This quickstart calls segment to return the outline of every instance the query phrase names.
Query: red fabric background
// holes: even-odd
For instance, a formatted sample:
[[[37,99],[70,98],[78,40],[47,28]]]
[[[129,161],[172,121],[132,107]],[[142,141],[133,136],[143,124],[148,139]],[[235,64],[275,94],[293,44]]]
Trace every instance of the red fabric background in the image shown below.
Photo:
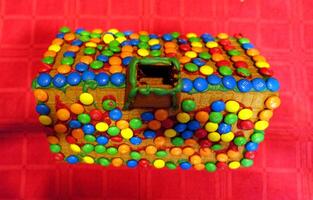
[[[176,0],[172,1],[164,0],[155,1],[137,0],[79,0],[59,0],[0,0],[0,147],[1,151],[0,166],[0,198],[7,199],[137,199],[260,199],[313,199],[313,140],[312,133],[313,85],[313,42],[312,37],[313,27],[312,0],[241,0]],[[173,31],[187,32],[192,31],[199,33],[208,32],[215,34],[221,31],[231,33],[242,32],[253,41],[256,46],[270,61],[282,86],[281,92],[282,106],[277,110],[266,135],[266,141],[262,143],[255,159],[255,166],[249,169],[213,173],[178,170],[174,171],[149,169],[104,168],[95,166],[56,164],[49,152],[43,129],[39,124],[34,109],[35,104],[30,91],[31,80],[36,74],[42,55],[61,25],[67,25],[71,27],[100,28],[106,29],[112,27],[122,29],[145,30],[158,33]]]

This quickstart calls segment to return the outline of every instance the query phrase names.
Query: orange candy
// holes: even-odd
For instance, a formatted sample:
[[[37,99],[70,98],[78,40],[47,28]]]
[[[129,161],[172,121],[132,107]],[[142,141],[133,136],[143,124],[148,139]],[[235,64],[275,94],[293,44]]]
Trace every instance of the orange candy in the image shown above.
[[[200,148],[200,155],[203,156],[208,156],[212,153],[210,148],[204,147],[206,148]]]
[[[268,109],[266,109],[262,111],[259,113],[259,117],[262,121],[263,120],[267,121],[271,119],[273,115],[273,111]]]
[[[228,157],[225,153],[221,153],[217,155],[216,158],[219,162],[227,162],[228,158]]]
[[[255,56],[260,54],[260,52],[256,49],[252,48],[247,50],[247,54],[250,56]]]
[[[75,34],[73,33],[67,33],[64,35],[64,39],[67,41],[71,41],[75,39]]]
[[[157,130],[161,128],[161,123],[157,120],[153,120],[148,123],[148,127],[152,130]]]
[[[186,63],[190,62],[191,58],[190,58],[186,56],[182,56],[179,60],[181,64],[186,64]]]
[[[44,57],[55,57],[56,56],[56,52],[54,51],[47,51],[44,53]]]
[[[129,125],[128,121],[124,120],[120,120],[116,122],[116,126],[120,129],[124,129],[129,127]]]
[[[70,72],[71,71],[71,67],[67,65],[60,65],[57,67],[57,71],[62,74],[66,74]]]
[[[120,55],[121,58],[132,57],[133,56],[132,52],[122,52]]]
[[[194,165],[194,168],[197,170],[203,170],[205,167],[205,165],[201,163],[202,164],[198,164]]]
[[[272,96],[268,98],[265,103],[266,107],[270,109],[275,109],[279,107],[281,103],[280,98],[277,96]]]
[[[34,95],[37,100],[43,102],[47,101],[48,99],[48,95],[44,90],[40,89],[35,89],[34,91]]]
[[[153,155],[157,152],[157,148],[155,147],[156,146],[148,145],[145,150],[147,154],[152,155]]]
[[[166,54],[175,53],[177,53],[177,50],[174,48],[166,48],[165,51]]]
[[[260,61],[266,61],[266,58],[264,56],[260,55],[255,55],[257,56],[253,56],[253,59],[255,62]]]
[[[168,114],[169,115],[167,110],[163,109],[159,109],[155,111],[155,115],[154,113],[156,119],[160,121],[162,121],[168,118]]]
[[[128,45],[126,45],[122,47],[121,51],[124,52],[128,52],[132,53],[133,51],[133,47]]]
[[[165,138],[166,137],[160,136],[156,137],[154,140],[154,144],[158,147],[160,147],[164,145],[166,141]]]
[[[123,69],[122,66],[118,65],[113,65],[115,66],[111,66],[109,69],[109,72],[112,74],[120,72],[122,72]]]
[[[64,42],[64,40],[60,38],[57,38],[53,40],[52,43],[52,44],[61,46]]]
[[[239,159],[241,158],[242,154],[238,151],[229,150],[228,152],[227,150],[227,155],[230,159],[234,160]]]
[[[70,108],[71,112],[73,112],[73,113],[78,115],[79,114],[83,113],[84,112],[84,108],[83,105],[82,105],[78,103],[75,103],[71,105]]]
[[[113,158],[111,162],[112,166],[117,167],[119,167],[123,165],[123,160],[120,158]]]
[[[55,136],[48,136],[47,139],[50,144],[55,144],[59,143],[59,138]]]
[[[166,42],[164,45],[165,48],[176,48],[177,46],[177,44],[173,42]]]
[[[192,139],[189,139],[185,140],[185,145],[192,146],[194,146],[198,144],[196,140]]]
[[[190,162],[195,165],[198,164],[200,164],[202,161],[200,156],[198,155],[194,155],[190,157]]]
[[[80,62],[82,62],[89,65],[93,60],[94,59],[90,56],[84,56],[80,58]]]
[[[129,37],[131,39],[138,39],[139,37],[140,36],[136,33],[132,33]]]
[[[121,58],[120,58],[116,56],[112,56],[111,58],[110,56],[109,63],[111,65],[121,65],[122,63],[122,62]]]
[[[62,121],[65,121],[69,119],[70,117],[70,113],[67,109],[63,108],[62,108],[60,109],[56,112],[56,114],[57,118]]]
[[[91,42],[97,43],[101,42],[100,38],[91,38],[90,41]]]
[[[178,147],[173,147],[170,151],[171,154],[175,156],[178,156],[182,154],[182,149]]]
[[[187,147],[183,148],[183,151],[182,151],[184,155],[190,156],[194,154],[195,152],[195,150],[191,147]]]
[[[201,123],[204,123],[208,121],[209,117],[209,116],[208,112],[202,111],[200,111],[196,113],[195,118],[195,119]]]
[[[56,124],[54,127],[55,132],[58,133],[64,133],[68,130],[67,129],[66,125],[62,124]]]
[[[212,60],[216,62],[223,60],[224,60],[224,56],[223,55],[218,53],[214,53],[213,55],[212,53]]]
[[[245,61],[245,58],[242,56],[233,56],[232,55],[231,60],[235,62],[241,61]]]
[[[118,152],[122,154],[126,154],[130,152],[131,149],[130,148],[127,144],[121,144],[118,148]]]
[[[82,129],[75,129],[73,130],[72,131],[72,136],[77,139],[80,139],[84,137],[84,131],[83,133]]]
[[[197,52],[195,53],[199,53],[203,52],[203,48],[201,47],[192,47],[192,51]]]
[[[69,46],[67,49],[67,51],[76,52],[77,52],[81,49],[80,48],[79,46]]]

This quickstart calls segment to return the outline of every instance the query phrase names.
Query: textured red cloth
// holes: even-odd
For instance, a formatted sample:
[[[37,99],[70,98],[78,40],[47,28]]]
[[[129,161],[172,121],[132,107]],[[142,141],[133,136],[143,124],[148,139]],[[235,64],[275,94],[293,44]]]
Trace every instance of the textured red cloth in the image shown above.
[[[313,42],[312,37],[313,27],[312,0],[200,0],[161,0],[157,1],[135,0],[79,0],[36,0],[0,0],[0,153],[0,199],[105,199],[255,199],[313,199],[313,139],[312,135],[313,83]],[[37,71],[42,55],[61,25],[66,25],[72,28],[83,27],[90,29],[115,27],[123,30],[130,29],[161,33],[173,31],[188,32],[209,32],[215,34],[219,32],[235,33],[240,32],[244,33],[268,59],[282,85],[281,90],[282,105],[276,112],[267,133],[265,142],[261,144],[253,168],[233,171],[223,171],[214,173],[178,170],[174,171],[169,170],[112,168],[105,169],[98,166],[71,166],[64,164],[56,164],[52,159],[42,127],[37,121],[37,116],[34,110],[35,104],[30,88],[30,84]]]

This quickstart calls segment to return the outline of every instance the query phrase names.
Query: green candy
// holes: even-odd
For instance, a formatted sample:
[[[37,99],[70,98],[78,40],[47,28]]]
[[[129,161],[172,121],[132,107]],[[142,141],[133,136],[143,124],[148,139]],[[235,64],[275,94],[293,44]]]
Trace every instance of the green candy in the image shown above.
[[[136,151],[132,151],[130,154],[130,156],[132,159],[139,160],[141,159],[141,154],[140,153]]]
[[[121,51],[121,48],[119,47],[110,47],[110,50],[115,53],[117,53]]]
[[[82,148],[82,149],[85,153],[89,153],[93,151],[94,150],[94,146],[91,144],[85,144]]]
[[[50,147],[50,151],[54,153],[57,153],[61,151],[61,146],[57,144],[51,144]]]
[[[90,39],[90,37],[85,35],[83,35],[78,38],[83,42],[88,42]]]
[[[188,39],[190,40],[188,41],[193,42],[199,42],[201,39],[198,37],[192,37]]]
[[[215,144],[211,146],[211,149],[215,151],[221,150],[222,149],[222,145],[218,144]]]
[[[74,59],[71,57],[63,57],[61,61],[61,64],[68,65],[72,65],[74,63]]]
[[[240,44],[250,43],[250,40],[247,38],[241,38],[238,40]]]
[[[105,166],[109,166],[110,162],[110,160],[106,158],[102,158],[104,157],[97,159],[97,161],[100,165]]]
[[[115,33],[115,36],[118,37],[124,37],[125,36],[124,33],[120,32]]]
[[[184,65],[184,68],[189,72],[194,72],[198,71],[198,66],[196,64],[192,63],[188,63]]]
[[[171,141],[173,145],[178,146],[180,146],[184,144],[184,139],[180,137],[174,137]]]
[[[176,166],[174,162],[169,161],[168,160],[165,164],[168,169],[176,169]]]
[[[101,54],[106,56],[110,57],[114,54],[111,50],[107,49],[106,49],[102,51]]]
[[[109,44],[110,47],[117,47],[121,44],[116,40],[112,40]]]
[[[49,56],[48,57],[44,57],[42,60],[43,63],[48,64],[53,64],[54,62],[54,58]]]
[[[105,146],[101,145],[96,145],[95,148],[95,152],[99,154],[101,154],[105,153],[106,149]]]
[[[237,74],[242,75],[240,76],[247,77],[251,75],[251,74],[249,70],[245,68],[237,68],[236,70]]]
[[[113,110],[117,106],[115,101],[110,99],[106,99],[108,100],[104,100],[102,104],[104,110],[109,111]]]
[[[89,32],[85,30],[84,30],[80,32],[80,35],[85,36],[90,36],[90,32]]]
[[[220,66],[218,70],[221,75],[225,76],[232,75],[233,72],[231,68],[227,66]]]
[[[254,133],[258,133],[265,134],[264,130],[254,130]]]
[[[256,143],[260,143],[260,142],[264,141],[264,134],[260,133],[255,133],[251,135],[251,141]]]
[[[129,124],[131,128],[135,130],[141,128],[142,124],[142,121],[138,118],[134,118],[130,120]]]
[[[224,122],[230,125],[235,124],[233,123],[237,122],[238,118],[236,114],[230,113],[231,114],[227,114],[224,118]]]
[[[174,39],[175,37],[175,39],[179,37],[180,35],[180,33],[178,32],[172,32],[171,34]]]
[[[101,36],[101,34],[97,33],[91,33],[90,36],[92,38],[100,38]]]
[[[209,60],[211,58],[211,54],[210,54],[207,52],[201,52],[199,55],[199,57],[205,60]]]
[[[149,49],[149,47],[148,43],[144,42],[140,42],[138,45],[139,48],[142,49]]]
[[[242,146],[246,144],[247,142],[246,138],[242,136],[239,136],[235,138],[234,141],[235,145],[240,146]]]
[[[162,158],[167,156],[169,154],[167,152],[163,150],[160,150],[156,152],[156,156]]]
[[[140,35],[139,38],[140,41],[144,42],[148,42],[150,38],[149,37],[148,35]]]
[[[195,104],[194,100],[188,99],[187,100],[183,100],[182,105],[182,110],[186,112],[191,112],[195,110],[196,108],[196,102]]]
[[[83,123],[81,124],[86,124],[90,122],[91,120],[91,116],[90,118],[89,114],[83,113],[81,114],[79,114],[77,118],[79,122]]]
[[[91,47],[88,47],[84,49],[84,53],[87,55],[92,55],[96,53],[96,49]]]
[[[212,172],[216,171],[216,165],[212,162],[207,162],[205,165],[206,170],[210,172]]]
[[[59,32],[63,33],[67,33],[70,32],[70,28],[69,28],[65,26],[64,26],[60,28]]]
[[[90,64],[90,67],[93,69],[99,69],[103,67],[103,62],[98,60],[96,60],[94,61]]]
[[[251,159],[249,159],[243,158],[240,162],[243,167],[249,167],[253,165],[254,163],[255,162]]]
[[[220,123],[223,119],[223,117],[222,113],[218,112],[211,112],[209,116],[209,120],[212,122],[216,123]]]
[[[161,51],[159,50],[152,50],[150,53],[151,56],[155,57],[159,57],[161,55]]]
[[[92,135],[87,135],[83,138],[88,142],[95,142],[96,141],[96,137]]]
[[[231,56],[239,56],[241,54],[240,51],[239,51],[235,49],[231,49],[233,50],[229,50],[227,53]]]
[[[107,150],[107,153],[110,155],[116,155],[118,152],[117,148],[113,147],[109,147]]]
[[[115,136],[119,134],[120,133],[120,129],[119,128],[115,126],[112,126],[108,128],[107,133],[111,136]]]

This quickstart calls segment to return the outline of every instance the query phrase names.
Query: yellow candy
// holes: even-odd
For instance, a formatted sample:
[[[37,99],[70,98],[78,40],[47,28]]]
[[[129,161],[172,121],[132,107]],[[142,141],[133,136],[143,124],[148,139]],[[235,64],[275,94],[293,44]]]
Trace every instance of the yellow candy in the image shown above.
[[[145,49],[138,49],[138,52],[137,50],[138,55],[139,55],[144,57],[149,55],[149,51]]]
[[[82,93],[79,98],[81,103],[85,105],[90,105],[92,104],[94,100],[92,95],[88,93]]]
[[[158,44],[159,44],[159,40],[157,39],[150,39],[148,42],[149,45],[152,46]]]
[[[230,169],[236,169],[240,167],[240,162],[236,161],[233,161],[228,164],[228,165]]]
[[[88,164],[93,164],[94,163],[94,159],[93,158],[89,156],[85,156],[84,158],[83,156],[83,161]]]
[[[88,42],[84,45],[86,45],[86,47],[97,47],[97,44],[93,42]]]
[[[45,115],[40,115],[39,118],[38,117],[40,123],[47,126],[51,124],[52,122],[52,120],[49,116]]]
[[[265,103],[266,107],[270,109],[275,109],[279,107],[281,103],[281,101],[279,97],[277,96],[272,96],[268,98]]]
[[[263,120],[267,121],[271,119],[273,115],[273,111],[268,109],[266,109],[262,111],[259,113],[259,117],[262,121]]]
[[[270,124],[266,121],[260,120],[262,121],[257,121],[255,124],[254,129],[257,130],[265,130],[269,125]]]
[[[185,57],[186,56],[190,58],[196,58],[197,57],[197,53],[193,51],[188,51],[185,53]]]
[[[208,139],[213,142],[218,142],[219,141],[221,137],[219,133],[215,132],[212,132],[208,134]]]
[[[171,138],[176,136],[177,132],[173,129],[168,129],[164,131],[164,135],[167,137],[170,137]]]
[[[180,113],[178,113],[176,117],[179,122],[184,123],[188,123],[186,122],[190,121],[190,115],[188,113],[182,112]]]
[[[114,36],[111,34],[104,34],[103,38],[102,38],[105,43],[108,44],[112,41],[114,40]]]
[[[235,113],[239,110],[240,106],[238,102],[234,101],[230,100],[232,101],[227,101],[226,104],[226,111],[230,112]]]
[[[188,38],[197,37],[197,34],[195,33],[187,33],[186,36]]]
[[[220,33],[216,36],[220,39],[227,39],[229,37],[228,34],[224,33]]]
[[[206,43],[206,47],[211,48],[218,47],[218,43],[217,43],[213,41],[210,41]]]
[[[61,48],[59,45],[53,44],[54,45],[50,45],[48,48],[49,51],[59,52]]]
[[[238,114],[238,118],[242,120],[246,120],[251,118],[253,114],[252,110],[250,109],[245,108],[245,109],[240,110]]]
[[[123,36],[121,37],[117,37],[116,40],[120,43],[125,42],[123,41],[127,40],[127,38]]]
[[[203,44],[200,42],[192,42],[191,45],[193,47],[203,47]]]
[[[269,68],[270,67],[269,63],[268,63],[265,61],[259,61],[255,63],[258,68]]]
[[[233,132],[229,132],[225,134],[222,134],[221,136],[221,140],[224,142],[229,142],[233,140],[235,135],[234,134]]]
[[[190,162],[195,165],[198,164],[202,163],[200,162],[202,161],[200,156],[198,155],[194,155],[190,157]]]
[[[106,32],[108,32],[114,34],[118,33],[120,31],[118,29],[114,28],[110,29]]]
[[[70,144],[70,148],[73,152],[78,153],[82,152],[81,151],[81,148],[76,144]]]
[[[157,160],[154,160],[153,164],[155,168],[159,169],[164,167],[165,165],[165,161],[160,159],[155,159]]]
[[[133,135],[133,131],[129,128],[124,128],[126,129],[121,130],[121,136],[126,139],[130,139]]]
[[[101,132],[105,132],[108,128],[109,127],[107,123],[103,122],[98,122],[100,123],[97,123],[95,127],[97,131]]]
[[[211,75],[214,71],[214,70],[211,66],[205,65],[200,67],[200,72],[204,75]]]
[[[217,130],[218,128],[218,124],[217,123],[209,122],[205,125],[205,129],[209,132],[213,132]]]

